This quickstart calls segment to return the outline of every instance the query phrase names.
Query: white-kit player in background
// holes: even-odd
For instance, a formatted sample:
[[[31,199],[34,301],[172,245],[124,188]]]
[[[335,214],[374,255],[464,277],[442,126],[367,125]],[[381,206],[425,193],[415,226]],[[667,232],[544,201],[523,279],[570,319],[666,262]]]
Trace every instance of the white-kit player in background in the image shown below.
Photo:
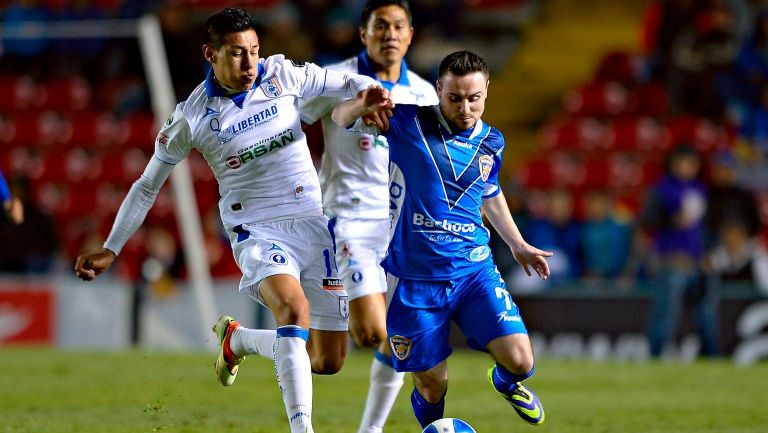
[[[364,76],[327,71],[315,65],[292,62],[281,55],[259,58],[259,42],[252,19],[244,10],[231,8],[212,15],[205,24],[206,38],[202,55],[213,66],[207,77],[174,112],[157,135],[154,153],[143,174],[133,185],[123,203],[101,252],[78,256],[75,268],[78,277],[88,280],[109,269],[129,237],[138,229],[173,167],[195,149],[202,154],[212,169],[219,184],[221,219],[229,235],[236,260],[243,274],[239,290],[269,307],[277,322],[277,330],[245,329],[229,316],[222,316],[214,326],[221,347],[215,371],[223,385],[232,385],[245,355],[257,354],[272,360],[292,433],[312,433],[312,373],[333,374],[343,365],[348,343],[348,311],[347,296],[338,278],[334,257],[334,244],[327,217],[323,215],[319,182],[301,127],[298,100],[325,94],[343,98],[354,96],[366,88],[379,85],[376,81]]]
[[[370,372],[370,387],[358,433],[380,433],[403,383],[403,374],[394,370],[386,329],[386,278],[379,264],[385,255],[389,240],[388,147],[386,141],[341,128],[331,120],[331,111],[342,99],[322,96],[301,103],[301,120],[310,124],[322,119],[324,146],[320,176],[325,212],[331,219],[336,236],[336,255],[340,275],[350,298],[350,332],[357,345],[376,348]],[[326,68],[343,73],[357,73],[377,79],[382,86],[390,92],[390,98],[397,104],[436,105],[438,101],[434,86],[408,69],[404,59],[413,36],[411,12],[407,0],[369,0],[362,11],[359,31],[365,50],[357,56]]]

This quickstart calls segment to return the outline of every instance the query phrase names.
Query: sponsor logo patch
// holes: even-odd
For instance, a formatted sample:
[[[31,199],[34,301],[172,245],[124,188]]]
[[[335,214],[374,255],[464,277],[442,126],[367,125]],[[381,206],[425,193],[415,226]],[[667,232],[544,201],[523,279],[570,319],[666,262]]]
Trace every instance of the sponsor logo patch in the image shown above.
[[[343,290],[343,283],[341,279],[339,278],[323,278],[323,290]]]
[[[408,358],[411,352],[413,344],[412,340],[403,336],[395,335],[390,338],[390,344],[392,351],[396,358],[402,361]]]
[[[163,145],[168,146],[169,142],[169,136],[166,135],[161,132],[159,132],[156,139],[157,142]]]

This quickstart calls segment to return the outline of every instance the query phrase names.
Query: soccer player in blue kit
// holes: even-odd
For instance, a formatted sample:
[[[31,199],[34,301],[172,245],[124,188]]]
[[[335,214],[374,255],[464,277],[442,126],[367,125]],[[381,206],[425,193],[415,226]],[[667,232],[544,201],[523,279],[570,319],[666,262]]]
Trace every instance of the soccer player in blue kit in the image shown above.
[[[350,335],[359,346],[376,348],[370,368],[368,393],[358,433],[381,433],[391,409],[404,382],[404,373],[395,371],[388,342],[385,324],[387,284],[384,270],[380,266],[389,242],[389,220],[388,179],[389,151],[385,144],[370,135],[351,132],[331,121],[332,108],[349,98],[320,96],[301,103],[302,120],[310,124],[320,119],[323,130],[324,150],[319,174],[324,210],[333,223],[336,243],[336,259],[342,280],[349,297]],[[425,80],[408,68],[405,59],[413,34],[410,6],[406,0],[368,0],[362,10],[359,33],[366,50],[356,56],[324,68],[328,70],[345,73],[358,73],[375,79],[390,92],[391,100],[399,104],[433,105],[438,102],[434,84]]]
[[[374,118],[388,141],[390,152],[390,199],[391,239],[386,257],[382,263],[393,291],[387,314],[387,332],[397,371],[411,372],[415,387],[411,396],[414,414],[423,427],[443,416],[447,382],[447,359],[451,352],[449,341],[450,322],[454,321],[466,335],[470,347],[489,352],[496,362],[487,372],[493,387],[509,402],[521,418],[534,426],[543,423],[545,418],[543,408],[537,396],[521,383],[534,373],[534,358],[529,338],[521,316],[493,262],[489,245],[489,233],[482,223],[481,210],[511,249],[515,258],[530,276],[532,268],[543,280],[549,276],[547,260],[553,253],[540,250],[525,242],[512,217],[498,182],[498,175],[505,143],[502,133],[481,120],[487,96],[489,78],[486,61],[474,53],[462,51],[447,55],[440,65],[437,86],[439,106],[396,105],[389,119],[382,112],[382,102],[389,98],[379,89],[369,89],[355,99],[342,103],[333,110],[333,121],[361,132],[370,131],[369,125]]]

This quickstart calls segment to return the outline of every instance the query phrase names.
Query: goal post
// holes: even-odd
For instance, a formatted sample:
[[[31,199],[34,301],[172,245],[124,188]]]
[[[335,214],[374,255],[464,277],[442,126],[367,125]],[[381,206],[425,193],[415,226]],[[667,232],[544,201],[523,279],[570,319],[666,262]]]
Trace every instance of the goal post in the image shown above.
[[[0,39],[71,39],[94,38],[136,38],[138,41],[157,130],[161,127],[164,119],[175,110],[176,102],[160,24],[157,16],[149,14],[137,19],[122,19],[36,22],[16,23],[12,26],[0,26]],[[212,349],[215,342],[210,336],[210,327],[216,320],[216,308],[211,277],[203,239],[200,215],[188,162],[184,160],[173,168],[171,179],[174,207],[187,267],[199,314],[201,345]]]

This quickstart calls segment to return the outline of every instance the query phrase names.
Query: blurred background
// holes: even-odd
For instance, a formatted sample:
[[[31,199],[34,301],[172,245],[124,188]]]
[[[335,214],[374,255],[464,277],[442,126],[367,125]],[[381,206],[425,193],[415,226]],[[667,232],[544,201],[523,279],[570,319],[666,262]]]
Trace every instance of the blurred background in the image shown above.
[[[765,245],[768,235],[768,2],[757,0],[424,0],[411,2],[416,34],[407,59],[411,68],[434,81],[438,62],[457,49],[472,49],[487,58],[491,71],[490,95],[484,119],[504,132],[507,142],[501,183],[519,227],[530,244],[555,252],[548,281],[525,277],[500,238],[492,241],[496,263],[524,316],[540,356],[600,359],[731,357],[741,364],[768,358],[768,256]],[[202,319],[190,282],[169,185],[165,185],[142,228],[131,238],[110,273],[90,285],[78,281],[72,271],[76,254],[100,248],[124,196],[151,156],[158,118],[153,114],[142,57],[135,37],[28,37],[29,22],[76,31],[104,20],[114,31],[149,13],[158,16],[176,97],[179,102],[202,80],[208,68],[202,56],[200,28],[207,17],[226,6],[243,6],[260,22],[261,57],[275,54],[325,65],[359,53],[363,48],[356,33],[363,0],[179,0],[165,1],[77,0],[0,0],[0,166],[14,194],[24,202],[25,220],[20,226],[0,218],[0,345],[41,344],[63,347],[141,347],[167,349],[205,346],[198,322]],[[217,311],[233,314],[252,326],[270,326],[270,313],[236,291],[239,275],[218,217],[216,183],[205,161],[195,153],[189,158]],[[315,127],[308,127],[311,148],[318,163],[323,148]]]

